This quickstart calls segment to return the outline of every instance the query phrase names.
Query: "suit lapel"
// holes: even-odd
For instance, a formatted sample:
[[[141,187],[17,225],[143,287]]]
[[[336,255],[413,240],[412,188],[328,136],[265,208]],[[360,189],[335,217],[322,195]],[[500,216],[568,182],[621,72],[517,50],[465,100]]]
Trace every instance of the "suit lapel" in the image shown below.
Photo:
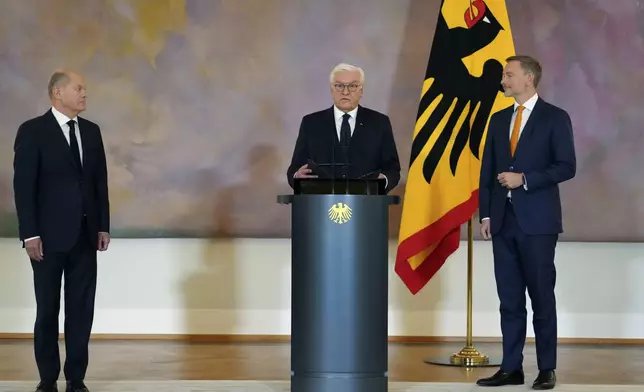
[[[83,173],[85,173],[85,168],[88,167],[88,163],[90,163],[91,154],[87,154],[88,147],[90,146],[90,142],[89,138],[91,134],[90,132],[84,132],[81,136],[81,129],[86,130],[88,129],[88,126],[84,119],[78,116],[78,124],[77,135],[79,138],[81,144],[81,148],[82,152],[81,161]],[[71,156],[71,150],[70,153]]]
[[[350,142],[350,148],[355,145],[360,143],[360,139],[364,136],[365,128],[364,124],[365,120],[364,111],[362,107],[358,105],[358,109],[356,115],[355,123],[355,127]]]
[[[543,105],[542,106],[541,98],[539,98],[536,103],[530,116],[523,130],[520,135],[515,153],[515,157],[517,154],[528,141],[526,141],[531,135],[534,131],[535,125],[539,120],[540,111]]]
[[[510,145],[510,131],[512,124],[511,124],[513,112],[513,105],[505,110],[504,117],[504,121],[501,123],[504,125],[504,129],[500,130],[502,131],[500,137],[502,149],[507,155],[507,156],[511,156]]]
[[[333,105],[330,108],[326,110],[325,117],[325,127],[329,129],[329,131],[333,133],[333,146],[338,145],[340,141],[339,140],[335,122],[334,109]]]

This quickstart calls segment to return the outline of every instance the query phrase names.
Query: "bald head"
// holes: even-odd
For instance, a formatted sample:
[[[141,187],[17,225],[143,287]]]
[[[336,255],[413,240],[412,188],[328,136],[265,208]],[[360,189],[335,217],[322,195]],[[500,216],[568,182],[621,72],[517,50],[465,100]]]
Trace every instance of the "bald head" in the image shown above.
[[[48,85],[48,93],[54,107],[71,118],[73,118],[86,109],[86,87],[84,77],[79,73],[65,68],[61,68],[55,70],[51,76]]]

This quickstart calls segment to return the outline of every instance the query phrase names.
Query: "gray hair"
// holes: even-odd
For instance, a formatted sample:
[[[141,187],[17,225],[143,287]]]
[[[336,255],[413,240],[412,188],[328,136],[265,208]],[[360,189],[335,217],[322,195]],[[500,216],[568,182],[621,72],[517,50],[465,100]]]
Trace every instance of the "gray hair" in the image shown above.
[[[57,70],[51,75],[48,85],[48,93],[51,100],[53,97],[53,90],[62,86],[66,85],[70,80],[69,76],[65,71]]]
[[[344,63],[340,63],[334,67],[330,75],[330,83],[333,84],[334,82],[335,75],[340,72],[346,71],[355,72],[353,71],[358,71],[360,75],[360,84],[364,84],[365,77],[363,69],[359,67],[350,64]]]

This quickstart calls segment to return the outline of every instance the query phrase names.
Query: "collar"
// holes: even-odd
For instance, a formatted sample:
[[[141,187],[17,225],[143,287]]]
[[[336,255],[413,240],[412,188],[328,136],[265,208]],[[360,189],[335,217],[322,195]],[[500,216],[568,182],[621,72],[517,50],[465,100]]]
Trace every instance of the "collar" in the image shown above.
[[[334,113],[334,117],[336,121],[341,121],[343,116],[346,113],[339,109],[334,104],[333,109]],[[359,106],[354,109],[348,113],[355,121],[357,113]]]
[[[534,106],[535,106],[538,99],[538,94],[535,93],[531,98],[526,101],[523,105],[527,110],[532,111],[534,110]],[[515,102],[512,110],[516,112],[516,110],[519,105],[515,100]]]
[[[71,119],[61,112],[56,109],[56,108],[52,107],[51,109],[52,113],[60,126],[65,125],[71,120],[75,121],[77,125],[78,123],[78,117],[76,116],[72,119]]]

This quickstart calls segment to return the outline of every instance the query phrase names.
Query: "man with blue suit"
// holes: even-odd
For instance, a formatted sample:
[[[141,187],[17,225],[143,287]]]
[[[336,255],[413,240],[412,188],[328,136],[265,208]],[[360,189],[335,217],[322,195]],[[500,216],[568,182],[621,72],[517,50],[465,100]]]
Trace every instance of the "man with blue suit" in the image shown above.
[[[481,232],[484,239],[492,239],[496,285],[500,303],[501,325],[503,337],[503,360],[500,370],[491,377],[478,380],[477,384],[483,386],[524,385],[523,352],[526,336],[526,288],[531,298],[539,373],[532,386],[536,390],[553,389],[556,383],[557,323],[555,288],[556,273],[554,261],[555,249],[559,234],[563,232],[561,205],[558,184],[575,177],[576,159],[571,121],[566,111],[544,101],[536,92],[542,70],[538,61],[528,56],[512,56],[506,60],[502,83],[505,95],[515,99],[515,104],[491,116],[481,169],[479,193]]]

